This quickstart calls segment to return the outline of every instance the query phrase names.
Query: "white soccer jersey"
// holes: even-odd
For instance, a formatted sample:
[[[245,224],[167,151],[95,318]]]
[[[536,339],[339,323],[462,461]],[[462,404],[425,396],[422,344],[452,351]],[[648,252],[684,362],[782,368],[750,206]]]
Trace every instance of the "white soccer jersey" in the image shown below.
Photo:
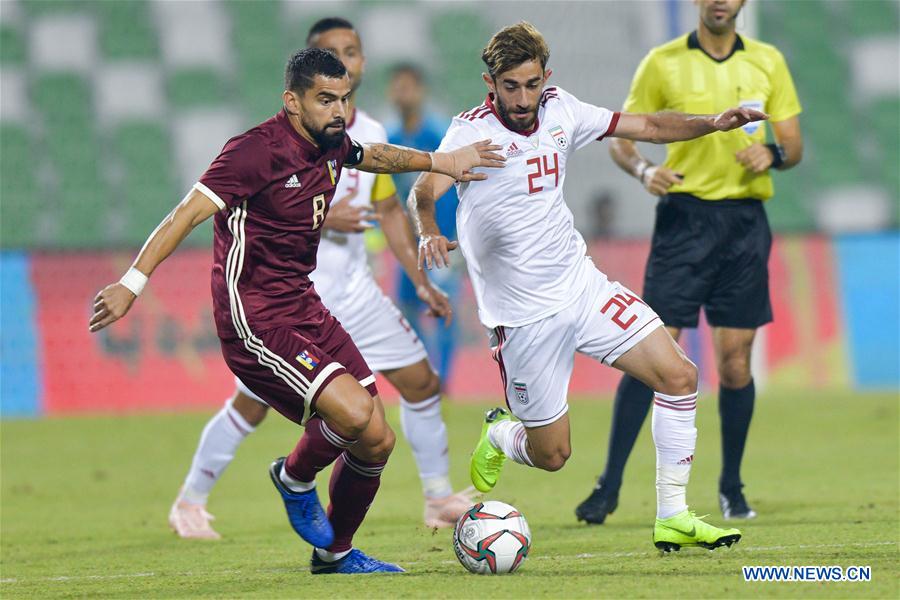
[[[567,158],[575,150],[614,132],[620,113],[584,103],[558,87],[548,87],[542,93],[536,122],[531,132],[518,133],[507,128],[498,115],[490,94],[483,105],[455,117],[438,150],[449,151],[486,138],[501,146],[508,160],[504,169],[482,169],[488,176],[488,180],[458,184],[459,206],[457,213],[458,240],[466,261],[479,309],[480,320],[487,327],[505,326],[514,327],[532,323],[560,311],[577,299],[589,279],[587,269],[590,265],[585,242],[574,226],[572,213],[564,201],[563,190]]]
[[[323,230],[317,254],[317,267],[310,277],[323,301],[329,308],[352,293],[354,288],[367,279],[371,279],[363,233],[342,233],[327,228]],[[378,175],[345,167],[338,182],[332,202],[334,204],[349,197],[350,204],[354,206],[370,206],[382,198],[372,197]],[[347,130],[349,136],[358,142],[387,143],[386,131],[381,124],[361,110],[357,108]]]

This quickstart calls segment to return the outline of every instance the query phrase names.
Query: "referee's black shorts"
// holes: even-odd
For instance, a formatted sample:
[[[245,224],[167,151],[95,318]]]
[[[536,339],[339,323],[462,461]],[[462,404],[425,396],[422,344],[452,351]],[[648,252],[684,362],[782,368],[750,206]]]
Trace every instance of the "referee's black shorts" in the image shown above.
[[[768,261],[772,240],[767,217],[762,201],[754,199],[737,199],[705,201],[688,194],[669,194],[661,198],[656,208],[656,219],[642,297],[659,315],[667,326],[682,328],[697,327],[700,307],[705,310],[707,321],[711,326],[737,328],[756,328],[773,321],[768,281]]]

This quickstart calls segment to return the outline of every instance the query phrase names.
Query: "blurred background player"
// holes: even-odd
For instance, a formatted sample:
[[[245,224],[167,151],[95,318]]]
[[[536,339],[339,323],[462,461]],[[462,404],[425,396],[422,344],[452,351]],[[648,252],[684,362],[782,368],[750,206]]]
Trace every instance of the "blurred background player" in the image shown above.
[[[767,268],[772,239],[764,204],[774,193],[769,169],[787,169],[800,162],[803,148],[798,116],[801,109],[784,57],[775,47],[735,33],[735,22],[745,0],[697,0],[700,15],[698,29],[652,50],[639,66],[623,110],[635,112],[674,110],[712,114],[735,104],[768,112],[776,143],[766,143],[765,125],[752,122],[733,132],[668,145],[666,161],[656,166],[641,155],[632,140],[612,140],[609,151],[619,167],[639,180],[652,195],[660,196],[650,254],[646,268],[643,297],[659,315],[675,340],[684,328],[696,328],[701,306],[711,327],[719,381],[719,409],[721,421],[722,468],[719,480],[720,507],[725,518],[749,519],[757,516],[744,497],[740,469],[755,399],[755,390],[751,370],[751,352],[756,329],[772,321]],[[575,509],[579,520],[600,524],[617,506],[624,467],[653,399],[653,390],[626,373],[617,388],[606,468],[590,496]]]
[[[447,127],[447,121],[427,109],[427,95],[428,91],[423,70],[412,63],[400,63],[392,68],[388,89],[389,100],[399,116],[399,122],[388,129],[388,142],[427,151],[437,150]],[[445,384],[450,381],[458,333],[458,320],[446,320],[443,327],[438,323],[430,324],[422,323],[419,316],[422,311],[422,302],[416,291],[416,286],[404,270],[398,272],[397,291],[397,302],[402,312],[423,340],[430,355],[437,365],[441,381]],[[453,240],[456,236],[456,211],[458,200],[455,188],[450,188],[436,208],[436,219],[441,229]],[[456,311],[456,301],[459,295],[462,273],[457,264],[447,269],[432,272],[428,275],[448,296],[452,308]],[[414,174],[400,174],[395,177],[400,198],[407,198],[415,181]]]
[[[506,457],[520,464],[555,472],[563,467],[571,454],[568,408],[568,387],[577,352],[645,381],[654,391],[653,436],[657,457],[657,508],[653,539],[656,546],[667,551],[685,546],[729,547],[742,537],[738,530],[713,527],[687,509],[686,493],[696,441],[697,370],[668,333],[653,310],[621,284],[611,281],[594,265],[563,196],[567,165],[577,150],[610,136],[662,143],[690,139],[765,119],[765,114],[742,107],[704,116],[672,112],[640,114],[614,112],[581,101],[559,87],[547,87],[549,49],[541,33],[524,21],[496,32],[482,52],[488,93],[484,103],[455,117],[439,149],[459,148],[474,139],[487,138],[506,148],[507,166],[486,182],[460,185],[459,241],[477,299],[480,321],[490,332],[492,352],[500,367],[506,405],[520,421],[513,421],[504,409],[489,410],[469,466],[472,483],[483,493],[494,488]],[[444,268],[449,252],[457,247],[442,234],[434,218],[434,203],[454,182],[448,177],[421,175],[408,202],[420,236],[420,265]]]
[[[325,219],[317,256],[317,268],[310,276],[322,301],[347,330],[371,369],[382,373],[401,393],[401,425],[413,451],[425,496],[424,523],[430,527],[450,527],[471,504],[466,493],[453,494],[450,481],[447,430],[441,415],[440,379],[431,367],[422,344],[393,303],[378,286],[369,268],[362,234],[378,221],[399,264],[415,280],[415,292],[432,314],[452,321],[452,311],[444,294],[430,285],[428,278],[416,266],[416,244],[405,212],[401,207],[390,175],[368,173],[345,167],[337,185],[334,200]],[[217,539],[221,536],[210,526],[211,515],[206,511],[207,496],[232,460],[240,444],[265,419],[269,406],[238,379],[236,392],[205,426],[190,469],[169,514],[169,523],[180,537]],[[353,94],[358,90],[366,64],[359,36],[350,22],[341,18],[325,18],[312,25],[307,38],[307,46],[329,49],[347,66]],[[386,142],[385,130],[377,121],[355,106],[352,94],[348,106],[347,132],[354,140]]]

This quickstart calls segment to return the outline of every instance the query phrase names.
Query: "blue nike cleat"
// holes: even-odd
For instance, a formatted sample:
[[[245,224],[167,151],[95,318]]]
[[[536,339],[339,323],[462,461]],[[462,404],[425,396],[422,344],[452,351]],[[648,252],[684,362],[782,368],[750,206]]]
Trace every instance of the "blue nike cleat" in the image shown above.
[[[334,542],[334,532],[326,514],[319,501],[315,488],[307,492],[299,493],[294,492],[287,488],[281,480],[280,475],[285,460],[282,456],[271,464],[269,470],[270,476],[274,485],[283,498],[289,522],[297,534],[304,540],[315,547],[326,548]]]
[[[310,568],[312,574],[344,574],[387,573],[402,573],[406,571],[397,565],[381,561],[368,556],[358,549],[352,549],[349,554],[336,561],[331,562],[321,559],[314,549],[312,556]]]

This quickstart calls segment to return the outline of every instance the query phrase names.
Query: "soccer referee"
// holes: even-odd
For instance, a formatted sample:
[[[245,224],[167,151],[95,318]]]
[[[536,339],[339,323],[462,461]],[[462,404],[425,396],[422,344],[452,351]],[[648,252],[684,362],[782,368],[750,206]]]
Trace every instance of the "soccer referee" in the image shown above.
[[[641,155],[633,141],[614,138],[609,147],[614,161],[625,171],[638,179],[651,194],[659,196],[652,245],[645,276],[643,299],[660,315],[675,340],[683,329],[696,327],[701,306],[712,329],[720,385],[719,394],[723,463],[719,483],[720,505],[725,519],[756,517],[743,495],[740,467],[754,405],[755,391],[749,362],[756,328],[772,321],[767,265],[772,237],[763,203],[774,194],[770,169],[787,169],[801,161],[802,145],[798,115],[802,111],[783,55],[773,46],[735,34],[735,20],[745,0],[697,0],[700,16],[698,29],[651,50],[638,67],[623,111],[645,113],[668,110],[690,113],[716,113],[736,104],[768,112],[777,143],[767,143],[764,124],[755,122],[725,134],[669,144],[665,163],[656,166]],[[575,509],[579,520],[600,524],[616,508],[625,464],[651,404],[654,392],[636,379],[625,374],[617,390],[606,468],[590,496]]]

